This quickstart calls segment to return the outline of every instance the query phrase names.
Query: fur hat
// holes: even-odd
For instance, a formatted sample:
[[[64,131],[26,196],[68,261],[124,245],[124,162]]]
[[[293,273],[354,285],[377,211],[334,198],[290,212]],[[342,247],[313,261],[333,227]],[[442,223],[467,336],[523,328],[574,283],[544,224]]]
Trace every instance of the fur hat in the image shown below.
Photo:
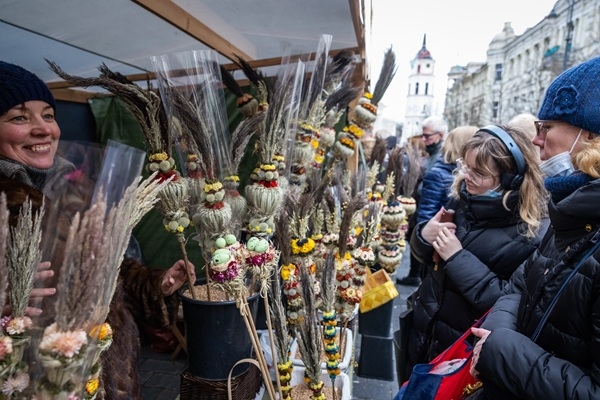
[[[573,67],[563,72],[551,83],[546,92],[544,100],[538,114],[539,120],[555,120],[562,121],[596,134],[600,134],[600,56]]]
[[[56,107],[54,97],[44,82],[34,74],[19,66],[1,61],[0,62],[0,115],[4,114],[14,107],[27,101],[38,100],[44,101],[54,108]]]

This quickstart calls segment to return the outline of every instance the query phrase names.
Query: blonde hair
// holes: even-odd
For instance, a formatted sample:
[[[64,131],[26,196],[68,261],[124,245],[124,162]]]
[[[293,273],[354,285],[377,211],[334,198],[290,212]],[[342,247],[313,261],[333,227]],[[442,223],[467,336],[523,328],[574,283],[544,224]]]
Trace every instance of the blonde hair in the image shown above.
[[[442,146],[441,151],[443,155],[443,161],[447,164],[454,164],[459,157],[460,159],[462,148],[467,141],[480,129],[476,126],[466,126],[459,126],[451,130],[448,134]]]
[[[527,135],[519,130],[506,127],[501,127],[511,136],[523,154],[527,168],[524,174],[522,183],[519,189],[519,198],[518,209],[521,220],[526,224],[527,230],[523,236],[530,237],[535,236],[541,225],[541,220],[547,213],[547,204],[548,194],[544,187],[542,174],[537,161],[537,152]],[[463,146],[461,154],[463,158],[469,152],[474,155],[476,168],[490,175],[509,173],[517,173],[515,160],[504,143],[496,137],[484,131],[479,131]],[[451,190],[451,196],[458,199],[464,177],[460,174],[455,177]],[[506,188],[503,198],[503,205],[508,210],[507,203],[508,195],[513,191]]]
[[[508,127],[516,129],[528,135],[532,140],[536,135],[537,131],[534,122],[538,119],[533,114],[527,113],[523,113],[517,115],[510,120],[507,125]]]
[[[582,142],[584,146],[578,153],[572,156],[572,163],[577,170],[581,171],[594,178],[600,178],[600,136],[596,135],[594,139],[588,142],[584,141]]]

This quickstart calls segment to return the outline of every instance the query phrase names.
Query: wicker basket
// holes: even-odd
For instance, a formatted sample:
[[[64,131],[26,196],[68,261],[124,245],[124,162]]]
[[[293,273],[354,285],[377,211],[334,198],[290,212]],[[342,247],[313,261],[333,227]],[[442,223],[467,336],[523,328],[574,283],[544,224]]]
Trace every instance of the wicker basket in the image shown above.
[[[193,375],[186,370],[182,373],[181,377],[180,400],[228,400],[227,380],[207,380]],[[231,387],[233,399],[254,399],[259,391],[263,381],[261,372],[255,365],[251,364],[248,370],[240,375],[232,379]]]
[[[367,266],[367,278],[364,287],[364,294],[359,306],[360,312],[364,313],[374,309],[384,304],[398,296],[398,292],[393,282],[386,271],[382,269],[378,270],[373,274]]]

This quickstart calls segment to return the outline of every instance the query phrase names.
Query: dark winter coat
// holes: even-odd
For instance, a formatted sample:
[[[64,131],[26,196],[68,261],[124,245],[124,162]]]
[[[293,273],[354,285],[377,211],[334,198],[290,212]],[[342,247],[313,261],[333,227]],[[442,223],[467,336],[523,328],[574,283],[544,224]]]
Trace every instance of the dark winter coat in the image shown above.
[[[448,347],[491,307],[500,296],[513,271],[532,254],[539,244],[539,237],[529,238],[522,235],[526,228],[522,222],[516,209],[518,200],[518,192],[514,191],[509,195],[508,204],[512,211],[508,211],[502,204],[502,197],[495,198],[469,195],[463,187],[459,200],[453,199],[445,206],[455,210],[456,235],[464,248],[436,267],[432,265],[433,247],[422,238],[421,231],[425,223],[418,224],[410,241],[410,249],[418,260],[427,264],[430,270],[415,295],[414,325],[410,334],[409,349],[410,368],[417,363],[428,362]],[[545,231],[545,225],[540,231]]]
[[[136,368],[139,352],[139,333],[135,320],[159,327],[169,326],[174,320],[178,304],[175,295],[167,298],[162,296],[160,286],[165,270],[147,268],[131,258],[122,262],[117,288],[111,303],[107,321],[111,325],[114,334],[111,346],[101,355],[102,375],[97,399],[124,400],[141,399],[141,389]],[[14,163],[0,160],[0,191],[7,195],[7,204],[11,217],[11,225],[16,222],[15,218],[26,198],[30,198],[35,209],[40,209],[44,200],[47,207],[53,202],[39,190],[31,186],[32,182],[27,176],[27,170],[15,167]],[[58,260],[62,255],[62,244],[66,238],[67,228],[70,221],[63,215],[52,222],[52,228],[44,228],[44,232],[51,232],[57,240],[56,250],[53,259]],[[34,186],[43,187],[43,176],[39,175]],[[46,318],[51,317],[51,308],[47,310],[43,307],[46,311],[42,315]],[[56,271],[60,267],[53,262],[52,268]],[[58,164],[68,168],[62,159]],[[68,197],[71,202],[76,201],[73,197]],[[46,218],[51,213],[45,213]],[[43,225],[48,225],[47,220]]]
[[[452,172],[456,167],[456,163],[445,163],[442,157],[438,156],[436,161],[430,169],[426,173],[422,182],[421,195],[418,203],[416,221],[418,223],[428,221],[448,202],[450,189],[454,178]]]
[[[549,317],[548,321],[535,344],[529,339],[537,327],[542,316],[571,270],[591,244],[590,239],[599,237],[600,221],[600,180],[594,180],[557,203],[551,202],[549,209],[552,227],[548,231],[538,250],[511,279],[511,293],[500,298],[482,327],[493,331],[484,342],[477,367],[484,382],[483,398],[494,399],[600,399],[600,250],[586,260],[559,298]]]

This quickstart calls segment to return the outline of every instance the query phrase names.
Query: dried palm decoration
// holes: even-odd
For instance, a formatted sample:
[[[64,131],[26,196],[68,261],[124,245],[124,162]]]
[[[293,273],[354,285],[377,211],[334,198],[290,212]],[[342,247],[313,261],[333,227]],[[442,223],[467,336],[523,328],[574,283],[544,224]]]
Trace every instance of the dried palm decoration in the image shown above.
[[[337,302],[336,306],[339,320],[344,324],[349,320],[356,305],[362,298],[362,293],[361,288],[356,285],[355,280],[357,273],[362,272],[357,267],[356,263],[348,250],[348,239],[354,229],[354,223],[356,215],[366,204],[366,200],[365,196],[360,194],[353,197],[346,203],[342,205],[342,216],[339,235],[338,253],[336,256],[336,266]]]
[[[9,275],[11,318],[27,318],[25,312],[28,305],[30,293],[33,288],[35,275],[38,265],[41,260],[40,248],[41,238],[41,221],[43,217],[43,208],[36,212],[30,200],[26,200],[20,210],[16,226],[10,228],[10,232],[7,249]]]
[[[332,383],[333,388],[336,377],[340,374],[340,369],[339,364],[341,356],[340,346],[338,342],[337,315],[335,307],[336,299],[336,282],[335,253],[330,250],[325,256],[325,260],[321,277],[321,289],[322,305],[319,307],[322,312],[323,336],[324,349],[328,360],[326,364],[326,368]]]
[[[334,127],[344,113],[348,105],[360,94],[361,88],[354,86],[351,79],[351,75],[354,69],[357,57],[353,52],[346,50],[342,50],[331,59],[327,66],[327,68],[323,90],[323,97],[325,100],[323,107],[324,118],[319,128],[318,139],[318,146],[315,152],[315,164],[319,166],[324,163],[327,150],[334,144],[336,137],[336,133]]]
[[[118,204],[108,207],[107,198],[102,188],[90,207],[82,213],[76,213],[71,220],[66,240],[64,244],[64,255],[60,268],[53,323],[45,328],[37,350],[37,356],[44,369],[40,386],[36,388],[41,394],[53,393],[62,396],[82,392],[83,379],[91,368],[87,354],[94,351],[92,340],[99,338],[91,331],[105,320],[117,285],[119,269],[133,228],[145,214],[153,208],[158,198],[158,193],[167,185],[168,181],[159,182],[155,173],[144,181],[139,177],[128,187]]]
[[[216,56],[213,51],[193,51],[153,57],[159,83],[159,88],[169,114],[177,118],[180,122],[182,133],[198,152],[201,181],[192,184],[190,197],[191,215],[202,241],[206,259],[210,258],[209,252],[216,238],[229,232],[232,215],[231,206],[224,201],[225,194],[222,179],[231,169],[229,163],[229,147],[227,141],[229,135],[226,123],[220,66],[216,61]]]
[[[384,197],[386,200],[383,212],[380,232],[381,244],[378,250],[377,259],[381,267],[390,273],[394,273],[402,258],[405,247],[404,237],[407,226],[407,216],[416,209],[416,202],[410,195],[415,190],[420,171],[417,150],[409,144],[404,148],[396,147],[390,153],[387,169],[386,186],[385,194],[392,193],[393,187],[393,194]],[[408,191],[409,195],[405,197],[404,192]]]
[[[145,90],[121,74],[110,70],[104,63],[97,68],[101,73],[99,77],[91,78],[85,78],[69,74],[64,71],[55,63],[46,59],[51,69],[60,77],[74,86],[83,87],[97,86],[105,89],[119,97],[138,122],[145,138],[149,160],[147,168],[150,173],[159,171],[159,177],[165,179],[172,175],[176,174],[174,161],[172,157],[171,148],[172,142],[169,132],[167,119],[162,106],[160,97],[149,87]]]
[[[356,147],[356,141],[361,139],[365,130],[372,130],[372,126],[377,117],[377,108],[379,103],[393,79],[397,70],[395,54],[390,47],[385,53],[382,68],[373,92],[367,92],[359,99],[358,104],[353,110],[352,114],[347,124],[339,134],[334,145],[338,157],[345,158],[349,157],[353,154]]]
[[[190,226],[190,219],[187,211],[188,201],[188,183],[184,180],[179,180],[179,174],[175,168],[175,163],[172,152],[173,139],[171,133],[177,130],[169,130],[167,117],[159,95],[154,92],[149,84],[146,90],[142,88],[121,74],[111,70],[104,64],[98,67],[101,76],[94,78],[85,78],[67,74],[56,63],[46,60],[54,72],[66,81],[74,85],[84,87],[95,86],[102,87],[117,96],[136,119],[144,135],[148,156],[148,163],[145,167],[150,174],[155,173],[156,178],[162,180],[168,180],[172,183],[164,187],[163,191],[159,194],[158,211],[163,215],[163,224],[167,231],[174,234],[180,245],[187,270],[188,261],[185,246],[184,230]],[[194,285],[188,270],[188,285]]]
[[[281,289],[283,287],[284,291],[289,289],[290,277],[290,273],[294,273],[296,269],[295,265],[291,264],[291,237],[289,227],[289,216],[283,207],[276,221],[275,241],[280,252],[280,261],[281,267],[273,271],[271,284],[269,288],[269,299],[270,307],[266,314],[270,316],[272,322],[267,321],[270,325],[269,333],[274,363],[276,366],[276,372],[278,380],[278,388],[282,399],[291,399],[291,376],[293,369],[293,364],[290,354],[291,338],[287,322],[287,312],[283,300],[284,294]]]
[[[398,199],[408,215],[412,214],[416,209],[416,202],[412,197],[421,175],[420,158],[419,153],[417,148],[408,142],[405,146],[394,148],[390,154],[387,168],[388,174],[393,172],[395,177],[395,190],[394,197]]]
[[[2,192],[0,194],[0,310],[4,310],[5,303],[8,296],[8,281],[9,275],[8,264],[6,256],[8,235],[9,233],[9,212],[7,208],[6,197],[6,193]],[[0,336],[3,332],[0,328]]]
[[[222,65],[220,66],[222,79],[224,84],[237,98],[236,103],[238,109],[244,117],[249,117],[255,114],[258,110],[258,101],[249,93],[245,93],[235,79],[232,73]]]
[[[354,118],[357,124],[363,128],[367,128],[373,124],[377,117],[377,108],[380,102],[392,81],[397,70],[396,60],[396,56],[391,47],[385,51],[382,67],[378,79],[372,92],[366,92],[361,98],[358,105],[354,110]]]
[[[323,161],[324,153],[316,154],[319,143],[319,128],[325,121],[325,107],[324,86],[329,58],[328,54],[332,39],[332,35],[321,35],[316,53],[313,71],[308,80],[304,85],[299,113],[299,119],[296,133],[291,167],[290,182],[303,188],[306,184],[307,172],[311,167],[316,157],[319,161],[317,169]]]
[[[3,317],[0,329],[0,385],[1,393],[8,398],[19,398],[29,385],[28,367],[26,363],[22,362],[25,351],[31,340],[31,333],[32,321],[25,313],[33,286],[35,274],[40,258],[41,222],[43,211],[35,212],[30,200],[26,200],[14,219],[16,225],[10,226],[6,197],[4,193],[0,193],[0,259],[0,309],[4,315],[5,300],[8,299],[11,312]]]
[[[238,56],[235,64],[237,64],[251,83],[257,95],[258,105],[258,110],[263,111],[268,107],[273,90],[269,85],[262,73],[251,66],[249,62]]]
[[[313,393],[311,398],[316,399],[322,398],[322,392],[324,388],[324,383],[321,379],[321,347],[320,332],[317,314],[317,309],[314,300],[315,292],[314,294],[313,280],[308,270],[308,266],[302,262],[298,267],[299,271],[301,291],[305,306],[306,317],[296,326],[298,346],[305,368],[305,378],[309,387]]]
[[[228,175],[224,177],[225,198],[225,202],[229,203],[232,213],[232,219],[236,225],[236,231],[241,228],[241,224],[245,221],[248,208],[246,200],[238,191],[239,181],[238,170],[245,151],[251,138],[258,130],[266,114],[262,111],[255,113],[251,116],[241,121],[231,135],[230,142],[231,142],[230,151],[230,161],[231,170]]]
[[[273,218],[278,212],[282,204],[284,194],[279,184],[280,171],[275,163],[281,163],[285,160],[274,161],[279,155],[277,149],[282,149],[292,122],[297,112],[301,83],[300,79],[304,70],[304,65],[300,63],[286,65],[276,78],[270,102],[264,119],[257,130],[257,152],[259,164],[255,171],[255,180],[245,187],[245,193],[249,208],[250,230],[251,234],[257,236],[268,236],[267,228],[273,233],[274,223]]]

